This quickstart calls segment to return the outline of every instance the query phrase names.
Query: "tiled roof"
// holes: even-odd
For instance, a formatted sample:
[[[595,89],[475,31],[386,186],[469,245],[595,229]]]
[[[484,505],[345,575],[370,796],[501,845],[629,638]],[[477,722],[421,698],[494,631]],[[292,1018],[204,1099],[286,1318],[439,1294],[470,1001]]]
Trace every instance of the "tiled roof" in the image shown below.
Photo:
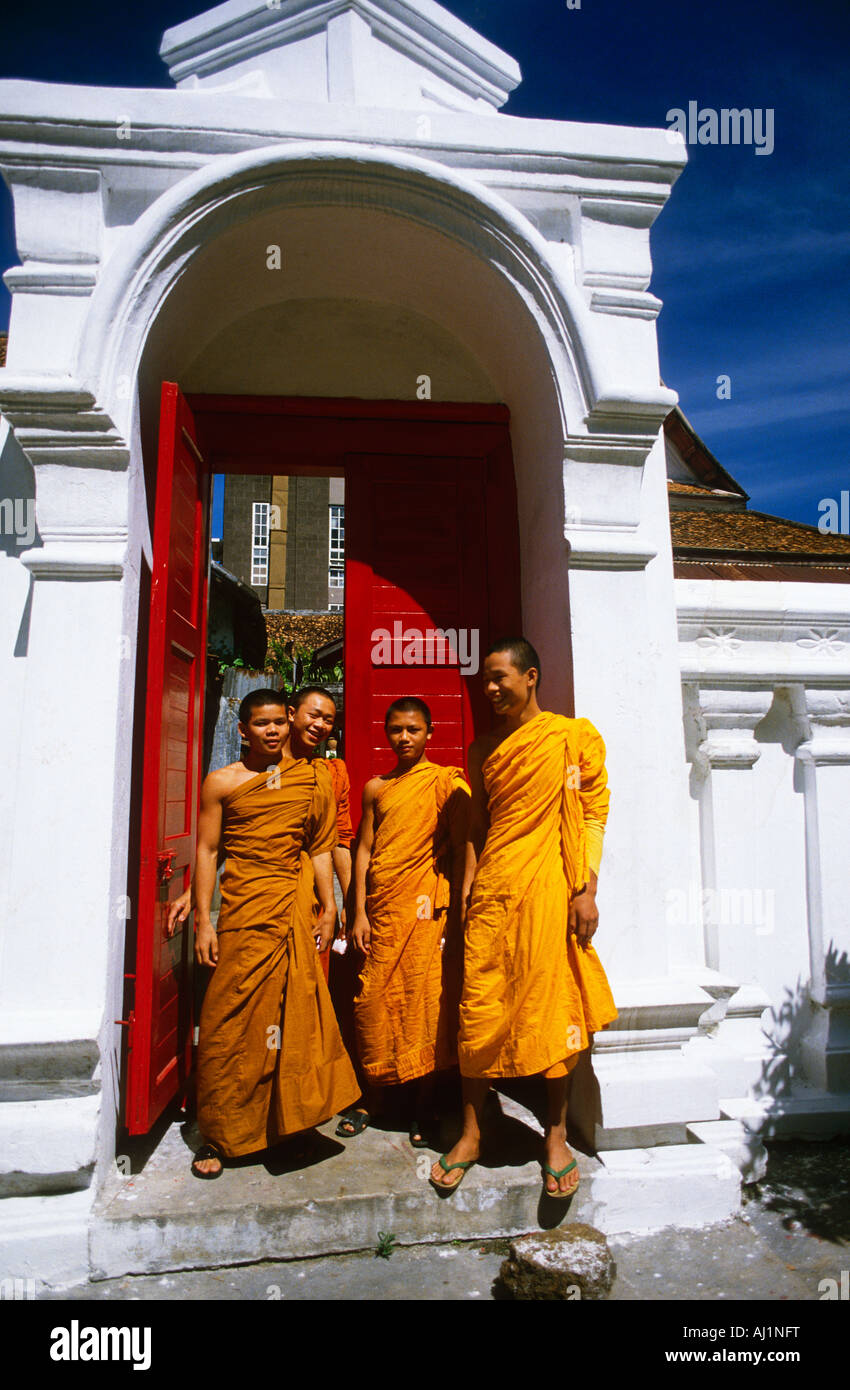
[[[6,362],[6,353],[8,338],[8,333],[0,333],[0,367],[4,367]]]
[[[702,487],[681,482],[677,480],[668,479],[668,491],[672,493],[687,495],[697,495],[710,497],[715,495],[715,490],[709,487]]]
[[[798,558],[833,558],[835,562],[845,561],[850,566],[850,535],[823,534],[815,527],[754,511],[718,511],[700,510],[671,510],[670,519],[674,554],[681,559],[694,552],[712,552],[722,559],[720,552],[747,553],[767,559]]]

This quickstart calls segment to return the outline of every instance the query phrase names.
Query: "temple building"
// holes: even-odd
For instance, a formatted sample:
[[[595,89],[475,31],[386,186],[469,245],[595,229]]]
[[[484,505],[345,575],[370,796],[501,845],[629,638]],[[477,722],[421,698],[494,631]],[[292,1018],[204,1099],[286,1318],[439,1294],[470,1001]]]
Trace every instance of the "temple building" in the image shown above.
[[[742,1182],[760,1172],[763,1135],[831,1134],[850,1127],[850,855],[850,540],[749,510],[746,493],[696,436],[660,377],[649,236],[687,159],[668,131],[512,117],[500,112],[522,76],[514,60],[431,0],[230,0],[165,32],[160,50],[174,89],[138,90],[0,81],[0,170],[13,196],[18,264],[4,273],[12,298],[6,365],[0,371],[0,685],[7,756],[0,792],[0,1245],[4,1273],[63,1281],[109,1268],[98,1205],[129,1139],[155,1133],[184,1092],[192,1062],[191,929],[166,940],[163,913],[191,875],[202,760],[211,477],[222,474],[241,503],[240,561],[221,562],[269,608],[345,609],[345,753],[356,794],[375,767],[386,701],[415,687],[436,709],[432,758],[456,763],[487,717],[479,677],[452,667],[375,667],[370,633],[399,623],[475,631],[483,644],[520,627],[542,654],[544,707],[590,718],[606,741],[612,801],[599,884],[599,948],[621,1012],[575,1077],[570,1119],[598,1159],[582,1192],[589,1220],[606,1232],[721,1221],[739,1210]],[[138,1248],[161,1250],[168,1217],[158,1215]],[[313,549],[297,540],[297,512],[312,519]],[[331,509],[346,508],[333,550]],[[164,1268],[151,1253],[126,1269]]]

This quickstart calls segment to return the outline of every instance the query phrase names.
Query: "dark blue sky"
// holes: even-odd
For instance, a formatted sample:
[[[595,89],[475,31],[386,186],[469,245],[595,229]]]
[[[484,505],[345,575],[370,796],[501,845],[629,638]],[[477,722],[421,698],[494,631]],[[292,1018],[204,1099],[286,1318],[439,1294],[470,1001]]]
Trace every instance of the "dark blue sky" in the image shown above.
[[[447,7],[519,60],[524,80],[505,110],[515,115],[664,128],[669,110],[697,101],[701,108],[773,109],[775,150],[758,156],[753,146],[689,145],[689,164],[653,230],[654,291],[666,305],[658,321],[662,376],[711,450],[751,495],[751,506],[817,524],[819,500],[850,488],[850,187],[846,146],[850,125],[850,4],[845,0],[584,0],[573,10],[562,0],[453,0]],[[75,7],[48,1],[5,13],[0,67],[3,76],[85,84],[144,87],[171,85],[157,51],[162,30],[204,9],[188,0],[153,0],[129,10],[109,0],[83,0]],[[9,196],[0,189],[0,258],[3,268],[16,263]],[[717,399],[717,377],[731,377],[731,400]],[[9,296],[2,291],[0,323],[8,323]]]

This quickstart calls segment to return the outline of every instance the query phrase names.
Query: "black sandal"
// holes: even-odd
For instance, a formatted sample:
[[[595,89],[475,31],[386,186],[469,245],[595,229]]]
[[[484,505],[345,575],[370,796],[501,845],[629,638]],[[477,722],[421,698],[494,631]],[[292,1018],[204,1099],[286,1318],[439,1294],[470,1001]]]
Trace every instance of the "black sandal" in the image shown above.
[[[205,1143],[195,1154],[191,1166],[191,1171],[195,1177],[204,1180],[212,1180],[220,1177],[223,1171],[224,1155],[214,1144]],[[196,1164],[201,1161],[210,1159],[218,1159],[220,1166],[217,1171],[203,1172],[197,1169]]]
[[[347,1138],[355,1137],[369,1127],[369,1113],[354,1109],[342,1113],[339,1123],[335,1130],[335,1134],[340,1137]],[[346,1125],[352,1127],[347,1129]]]
[[[428,1137],[428,1125],[422,1125],[414,1118],[410,1125],[408,1137],[412,1147],[416,1149],[427,1149],[432,1147]]]

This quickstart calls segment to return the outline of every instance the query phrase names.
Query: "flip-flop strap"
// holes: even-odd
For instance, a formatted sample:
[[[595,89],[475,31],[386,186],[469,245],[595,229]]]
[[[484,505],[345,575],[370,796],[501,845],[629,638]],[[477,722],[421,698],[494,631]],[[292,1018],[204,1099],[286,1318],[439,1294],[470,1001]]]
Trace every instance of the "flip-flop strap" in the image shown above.
[[[447,1173],[455,1169],[468,1169],[475,1160],[457,1162],[452,1164],[446,1164],[446,1155],[441,1155],[438,1160],[443,1171]]]
[[[555,1171],[549,1164],[544,1164],[545,1171],[554,1178],[558,1180],[576,1168],[578,1162],[574,1159],[573,1161],[560,1171]]]
[[[204,1144],[194,1155],[194,1161],[203,1161],[213,1159],[217,1159],[221,1161],[224,1155],[213,1144]]]

